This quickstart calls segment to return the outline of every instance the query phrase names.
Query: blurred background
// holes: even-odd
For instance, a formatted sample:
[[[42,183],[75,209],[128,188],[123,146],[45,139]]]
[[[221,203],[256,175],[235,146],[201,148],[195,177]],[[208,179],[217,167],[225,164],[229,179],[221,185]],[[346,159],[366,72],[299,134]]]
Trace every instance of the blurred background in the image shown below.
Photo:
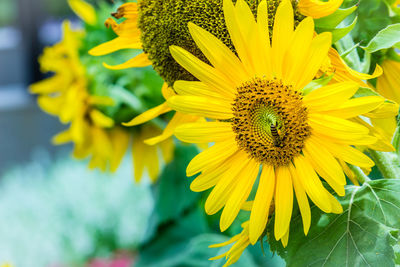
[[[38,66],[37,59],[44,46],[53,44],[61,39],[61,23],[64,18],[75,18],[65,1],[39,0],[0,0],[0,130],[0,164],[0,174],[17,163],[23,163],[29,161],[33,152],[41,147],[53,155],[64,148],[57,148],[51,145],[49,139],[63,128],[56,118],[51,117],[39,110],[35,102],[34,96],[29,95],[27,89],[28,85],[43,78]]]
[[[111,174],[88,170],[86,161],[76,161],[70,156],[72,145],[53,146],[50,141],[53,136],[66,128],[57,119],[41,111],[36,103],[36,97],[28,93],[29,85],[46,77],[40,71],[37,59],[44,47],[57,43],[62,37],[61,23],[67,18],[77,25],[81,22],[71,11],[66,0],[0,0],[0,266],[7,263],[15,267],[54,267],[75,266],[110,267],[147,266],[223,266],[224,259],[211,262],[207,259],[224,252],[217,249],[209,249],[208,245],[228,240],[228,236],[240,232],[240,222],[230,232],[222,236],[218,230],[218,215],[206,217],[204,213],[204,197],[190,191],[184,167],[195,152],[191,147],[178,148],[175,156],[181,160],[166,167],[158,184],[151,186],[147,178],[138,185],[133,182],[131,156],[126,157],[117,173]],[[268,248],[264,248],[265,256],[258,244],[245,253],[235,266],[282,266],[283,262],[279,257],[271,255]]]

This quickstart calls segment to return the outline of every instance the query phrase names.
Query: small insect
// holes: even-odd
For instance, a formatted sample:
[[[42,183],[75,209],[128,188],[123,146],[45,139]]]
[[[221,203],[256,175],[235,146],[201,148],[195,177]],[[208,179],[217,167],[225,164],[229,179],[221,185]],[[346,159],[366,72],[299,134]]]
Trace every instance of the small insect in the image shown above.
[[[281,138],[279,134],[277,129],[277,125],[271,124],[270,126],[272,138],[273,139],[273,143],[275,147],[281,147]]]

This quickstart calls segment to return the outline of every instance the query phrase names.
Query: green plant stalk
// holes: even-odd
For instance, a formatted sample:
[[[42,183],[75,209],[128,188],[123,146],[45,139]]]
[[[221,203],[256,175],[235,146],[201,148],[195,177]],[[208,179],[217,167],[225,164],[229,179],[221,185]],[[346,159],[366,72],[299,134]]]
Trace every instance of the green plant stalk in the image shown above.
[[[394,153],[388,152],[381,152],[370,149],[368,151],[371,157],[374,161],[379,170],[382,174],[384,178],[391,179],[400,179],[400,163],[398,155]]]
[[[399,156],[400,140],[400,128],[398,127],[397,127],[394,135],[393,140],[392,142],[395,149]]]
[[[370,181],[371,179],[362,171],[360,167],[349,164],[348,165],[349,167],[353,172],[357,178],[360,183],[363,184],[366,182]]]

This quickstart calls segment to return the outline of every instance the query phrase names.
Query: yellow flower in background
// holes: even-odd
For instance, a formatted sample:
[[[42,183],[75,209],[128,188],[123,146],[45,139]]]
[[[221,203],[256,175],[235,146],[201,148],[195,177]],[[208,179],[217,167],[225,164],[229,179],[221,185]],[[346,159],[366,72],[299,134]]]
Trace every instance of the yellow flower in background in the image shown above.
[[[90,157],[89,167],[104,170],[116,171],[131,142],[133,154],[133,164],[135,168],[135,180],[139,181],[143,175],[144,168],[148,170],[149,177],[154,182],[158,176],[160,160],[157,152],[161,150],[165,163],[172,159],[173,147],[172,140],[168,140],[155,147],[151,147],[141,143],[148,137],[150,132],[155,133],[160,132],[157,127],[149,126],[133,132],[120,126],[115,126],[113,119],[103,114],[97,107],[104,106],[112,106],[114,101],[110,97],[90,95],[88,90],[90,85],[84,67],[80,61],[78,52],[84,35],[81,31],[75,31],[71,30],[69,22],[65,21],[63,25],[63,40],[51,47],[47,47],[39,60],[42,71],[55,73],[52,77],[31,85],[31,92],[38,95],[38,104],[45,111],[60,118],[61,122],[70,124],[69,129],[59,134],[53,138],[53,143],[58,145],[70,142],[74,143],[74,156],[79,159]],[[144,146],[149,147],[144,150]]]
[[[378,93],[389,99],[398,103],[400,103],[400,62],[393,60],[388,59],[383,61],[382,65],[383,71],[383,75],[377,78],[377,82],[376,89]]]
[[[38,94],[38,103],[41,108],[50,114],[58,116],[61,122],[66,123],[70,121],[80,110],[75,106],[80,104],[74,100],[87,94],[85,89],[80,88],[86,88],[87,84],[84,67],[80,63],[78,50],[81,44],[81,38],[84,32],[71,30],[70,24],[67,20],[62,24],[63,30],[63,39],[58,43],[53,46],[45,48],[43,54],[39,59],[39,62],[42,72],[54,72],[55,74],[51,77],[31,85],[30,89],[31,93]]]
[[[95,25],[97,21],[97,17],[96,12],[93,6],[86,2],[82,0],[68,0],[68,3],[72,10],[85,22],[91,25]]]
[[[376,91],[380,94],[388,99],[397,103],[400,103],[400,62],[393,60],[387,59],[382,62],[383,74],[377,78]],[[396,130],[397,124],[395,116],[396,114],[397,116],[398,106],[393,108],[397,113],[389,118],[382,119],[381,117],[371,117],[372,122],[379,130],[379,134],[383,136],[388,140],[391,141]],[[387,108],[391,108],[389,105]]]
[[[160,169],[159,170],[160,163],[159,156],[158,156],[161,151],[162,159],[167,163],[171,161],[173,157],[174,145],[172,139],[169,139],[159,143],[155,146],[149,146],[143,142],[161,131],[157,128],[149,125],[140,128],[139,132],[135,133],[133,140],[132,148],[133,158],[133,162],[135,174],[135,180],[139,181],[143,174],[146,169],[152,182],[156,181],[159,175]]]
[[[344,0],[330,0],[326,1],[316,0],[299,0],[298,7],[300,13],[306,16],[312,17],[316,19],[327,16],[335,12],[341,5],[343,1]]]
[[[353,82],[341,82],[318,88],[305,95],[302,90],[316,75],[328,53],[331,43],[331,33],[323,33],[314,37],[314,23],[311,17],[302,20],[294,32],[293,8],[288,0],[283,1],[278,8],[275,18],[271,45],[268,30],[268,8],[265,0],[258,6],[257,23],[248,5],[242,0],[238,0],[236,6],[229,0],[224,0],[225,20],[238,57],[217,38],[194,24],[189,24],[189,30],[194,40],[212,65],[208,65],[180,47],[172,46],[171,53],[175,60],[201,81],[177,81],[173,86],[178,95],[168,98],[169,106],[180,112],[206,118],[210,121],[185,124],[176,129],[175,134],[182,141],[192,143],[214,143],[211,147],[198,155],[191,161],[187,169],[188,176],[201,173],[191,184],[192,191],[202,191],[213,188],[205,204],[207,214],[214,214],[223,209],[220,222],[221,231],[225,231],[232,223],[247,200],[261,168],[261,174],[249,221],[249,239],[251,244],[256,243],[266,227],[270,206],[273,199],[275,204],[275,239],[287,244],[293,201],[293,189],[300,207],[305,235],[310,227],[311,217],[308,197],[325,213],[342,213],[342,208],[338,201],[325,189],[318,175],[326,181],[338,195],[343,196],[346,179],[338,160],[342,160],[350,164],[367,168],[374,165],[373,161],[352,146],[373,144],[378,140],[369,134],[369,129],[350,120],[375,109],[383,104],[384,98],[378,96],[351,98],[360,86]]]

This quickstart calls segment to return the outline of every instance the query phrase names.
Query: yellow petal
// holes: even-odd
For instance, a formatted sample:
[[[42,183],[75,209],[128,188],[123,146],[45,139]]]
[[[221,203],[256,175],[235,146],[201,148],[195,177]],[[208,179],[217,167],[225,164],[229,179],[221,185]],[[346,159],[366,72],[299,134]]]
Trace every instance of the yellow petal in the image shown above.
[[[220,180],[224,173],[228,171],[233,165],[236,161],[234,160],[238,157],[237,153],[235,153],[224,161],[219,164],[215,165],[213,168],[203,172],[198,176],[194,179],[190,186],[190,189],[195,192],[199,192],[207,190],[212,187],[216,185],[216,183]]]
[[[30,86],[30,93],[39,94],[49,94],[60,91],[60,85],[62,85],[66,83],[66,77],[63,75],[57,74],[49,78],[42,80],[31,85]]]
[[[144,123],[153,119],[167,112],[171,111],[171,109],[165,101],[164,103],[151,109],[150,109],[143,113],[139,115],[130,121],[126,123],[122,123],[122,125],[130,127],[131,126],[135,126]]]
[[[260,164],[252,159],[245,167],[237,178],[239,179],[238,184],[229,197],[222,212],[220,222],[220,228],[222,232],[226,230],[233,222],[237,216],[241,208],[248,198],[258,174]]]
[[[209,165],[215,162],[215,163],[224,161],[227,158],[237,151],[238,149],[235,139],[232,138],[222,142],[217,143],[211,147],[205,150],[192,159],[187,168],[187,176],[192,176],[199,172],[207,170]]]
[[[348,100],[338,107],[327,110],[325,111],[330,115],[346,119],[356,117],[374,110],[384,103],[385,99],[383,97],[377,96],[369,96],[365,97],[362,97]]]
[[[175,129],[175,136],[180,140],[184,142],[191,143],[204,143],[222,141],[228,138],[234,137],[234,133],[233,133],[231,124],[228,122],[201,122],[197,123],[188,123],[180,126]]]
[[[304,102],[310,109],[315,110],[323,110],[329,108],[334,108],[341,104],[345,101],[351,98],[357,91],[359,89],[359,85],[353,82],[349,81],[347,82],[342,82],[324,86],[313,91],[308,94],[304,97]]]
[[[342,145],[333,143],[328,140],[324,138],[320,139],[322,140],[318,140],[319,145],[322,146],[326,147],[335,157],[353,165],[365,168],[369,168],[373,166],[374,166],[374,162],[368,157],[364,154],[358,150],[354,148],[347,145]]]
[[[161,89],[161,92],[165,100],[166,100],[175,95],[176,95],[176,94],[173,88],[169,87],[167,83],[165,81]]]
[[[343,208],[340,203],[333,195],[329,194],[328,194],[332,208],[332,213],[339,214],[343,212]]]
[[[320,176],[324,178],[328,183],[335,191],[339,195],[343,197],[345,193],[344,186],[346,184],[346,180],[344,174],[340,165],[334,157],[330,153],[327,149],[318,145],[314,140],[315,137],[311,137],[306,141],[306,145],[303,150],[303,154]]]
[[[275,239],[278,240],[282,238],[286,233],[289,229],[292,212],[293,206],[293,190],[292,179],[288,167],[278,167],[276,170],[276,178],[275,201],[275,214],[274,231]]]
[[[354,185],[359,186],[359,183],[356,176],[352,170],[349,167],[343,160],[339,160],[339,162],[342,167],[344,172],[349,179]]]
[[[58,115],[60,112],[61,105],[63,101],[64,100],[60,97],[51,97],[44,95],[43,96],[39,96],[37,100],[39,107],[46,112],[52,115]]]
[[[149,66],[152,64],[150,60],[148,58],[147,54],[143,53],[140,54],[129,60],[124,63],[117,65],[108,65],[107,63],[103,63],[103,66],[109,69],[114,70],[118,70],[132,68],[142,67]]]
[[[173,158],[174,154],[174,147],[175,149],[174,143],[172,139],[168,139],[158,144],[161,150],[163,157],[165,163],[167,164],[171,162]]]
[[[66,130],[66,131],[61,132],[57,134],[57,135],[52,138],[52,144],[57,145],[59,145],[67,143],[72,141],[72,139],[71,135],[70,130]]]
[[[281,239],[282,245],[284,248],[287,246],[289,238],[289,235],[290,229],[288,229],[285,234]]]
[[[150,179],[150,180],[153,184],[157,179],[159,174],[160,169],[159,164],[159,160],[157,151],[157,147],[153,146],[149,146],[145,145],[145,154],[141,155],[144,159],[144,166],[147,167],[148,172]]]
[[[195,81],[176,81],[174,84],[174,89],[177,93],[178,94],[182,96],[193,96],[208,97],[213,98],[226,99],[226,96],[220,94],[205,84],[201,82]]]
[[[140,41],[140,36],[138,35],[136,39],[133,39],[129,37],[117,37],[112,40],[99,45],[91,49],[88,53],[93,56],[103,56],[122,49],[141,49],[142,45]]]
[[[339,82],[347,81],[351,80],[364,87],[368,87],[368,85],[362,80],[366,80],[378,77],[382,74],[382,68],[377,64],[373,74],[371,75],[360,73],[350,68],[344,61],[339,54],[332,46],[329,50],[328,55],[331,62],[331,67],[335,70],[335,74],[332,79]]]
[[[323,212],[330,213],[332,210],[331,201],[329,197],[329,192],[323,187],[322,183],[318,177],[314,170],[308,161],[301,155],[299,155],[294,159],[295,167],[297,173],[302,185],[310,198]]]
[[[193,39],[196,43],[199,48],[214,67],[223,73],[235,84],[240,84],[246,80],[247,76],[245,71],[240,61],[232,51],[221,41],[210,33],[198,26],[190,22],[188,26]]]
[[[94,124],[98,126],[108,128],[113,126],[114,124],[114,120],[109,117],[105,115],[101,112],[99,110],[93,109],[89,114]]]
[[[217,119],[229,119],[233,116],[230,102],[225,101],[218,99],[214,99],[205,97],[189,96],[173,96],[167,100],[168,105],[175,110],[184,113],[195,115],[202,117]]]
[[[369,129],[357,123],[347,120],[323,114],[309,114],[309,119],[308,121],[313,130],[312,131],[316,132],[320,135],[324,135],[329,137],[333,139],[345,140],[349,140],[358,139],[365,137],[369,133]]]
[[[254,73],[254,65],[253,65],[251,52],[249,48],[255,36],[256,29],[255,25],[254,17],[246,3],[242,0],[236,2],[236,8],[233,4],[231,0],[223,0],[223,6],[225,21],[230,36],[238,55],[246,70],[250,73]]]
[[[145,163],[143,155],[144,154],[147,147],[146,146],[141,138],[135,138],[133,139],[132,150],[132,155],[134,170],[134,176],[135,182],[139,182],[143,176],[143,172],[145,167]]]
[[[110,106],[114,106],[115,104],[114,100],[110,97],[106,96],[97,96],[91,95],[88,100],[89,104],[95,105]]]
[[[302,218],[303,224],[303,228],[305,235],[307,235],[311,224],[311,212],[307,196],[305,190],[303,186],[293,165],[291,164],[290,163],[289,168],[291,175],[295,193],[296,197],[299,207]]]
[[[241,176],[246,174],[242,172],[250,163],[251,159],[248,158],[247,155],[240,151],[232,160],[234,161],[231,166],[230,171],[222,174],[218,182],[211,192],[206,201],[205,206],[205,210],[207,214],[213,214],[217,213],[221,209],[222,209],[236,187],[238,183]]]
[[[255,62],[255,65],[258,76],[262,73],[264,74],[266,79],[271,79],[273,74],[272,68],[271,55],[271,46],[269,32],[269,28],[268,5],[266,0],[262,0],[258,5],[257,16],[258,39],[255,43],[257,46],[256,51],[258,51],[258,57]]]
[[[280,4],[276,12],[275,16],[275,20],[273,28],[272,43],[272,51],[271,51],[275,76],[279,79],[282,78],[282,74],[284,66],[284,56],[286,53],[293,35],[294,25],[294,18],[292,4],[287,0],[283,0]]]
[[[316,36],[312,41],[309,51],[309,55],[306,60],[307,68],[306,66],[305,70],[296,77],[295,89],[301,89],[309,83],[316,75],[318,71],[321,67],[327,55],[331,45],[332,38],[332,34],[329,32],[325,32]]]
[[[368,113],[364,114],[363,115],[370,118],[392,118],[398,115],[399,105],[396,103],[388,101],[386,101],[374,110]]]
[[[329,0],[325,2],[326,1],[316,0],[300,0],[298,4],[298,8],[301,14],[306,15],[304,16],[309,16],[315,19],[327,16],[335,12],[341,5],[343,1],[344,0]]]
[[[149,145],[154,145],[159,143],[169,138],[173,135],[176,128],[177,127],[183,124],[194,122],[199,120],[199,117],[181,113],[180,112],[176,112],[175,114],[169,122],[164,130],[161,135],[156,136],[145,140],[145,143]]]
[[[275,178],[274,167],[270,165],[264,165],[260,178],[260,179],[250,216],[249,231],[249,237],[251,244],[255,244],[262,233],[263,233],[267,223],[272,199],[275,191]]]
[[[68,0],[68,3],[71,8],[81,19],[87,23],[92,25],[96,24],[97,20],[96,12],[92,5],[82,0]]]
[[[209,65],[203,62],[197,58],[193,55],[182,48],[175,46],[170,46],[170,52],[174,59],[184,68],[192,74],[201,81],[208,85],[210,88],[214,88],[216,90],[221,94],[226,96],[229,99],[233,99],[234,97],[236,85],[226,78],[221,72]]]
[[[313,39],[314,31],[314,23],[312,18],[306,18],[297,26],[292,38],[293,38],[286,54],[285,57],[284,65],[287,66],[283,71],[283,80],[288,81],[292,84],[294,84],[296,80],[295,77],[303,71],[306,58],[309,52],[309,48]]]
[[[110,170],[111,172],[115,172],[118,168],[127,150],[129,145],[130,137],[128,133],[120,127],[117,127],[111,131],[110,136],[112,147],[112,155],[110,161]]]
[[[397,89],[400,87],[400,63],[396,61],[392,60],[383,60],[382,67],[384,71],[382,76],[378,77],[377,81],[377,85],[376,87],[378,92],[385,97],[400,104],[400,90]]]

